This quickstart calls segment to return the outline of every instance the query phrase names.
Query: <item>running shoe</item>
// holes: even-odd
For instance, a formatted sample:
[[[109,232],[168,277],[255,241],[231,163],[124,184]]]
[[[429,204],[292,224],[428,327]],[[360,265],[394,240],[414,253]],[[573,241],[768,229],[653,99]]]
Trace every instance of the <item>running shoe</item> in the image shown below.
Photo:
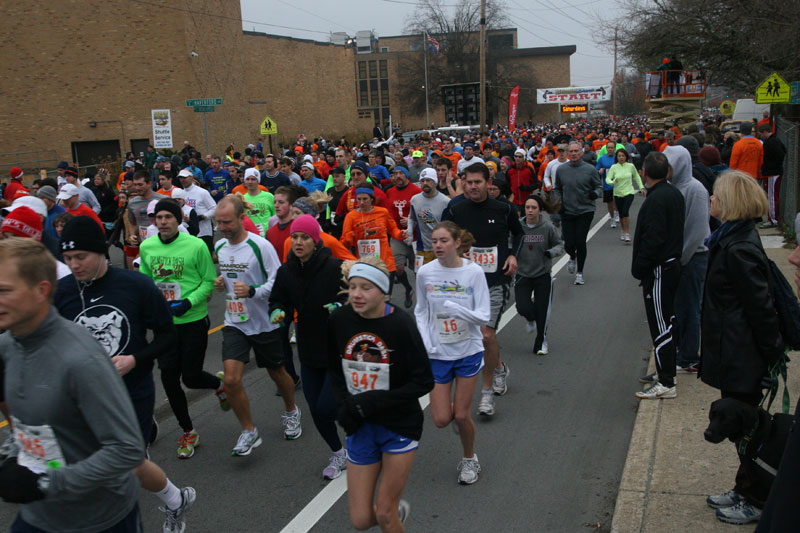
[[[406,500],[400,499],[398,507],[398,516],[402,525],[403,525],[407,518],[410,513],[410,504]]]
[[[15,438],[13,434],[9,434],[9,436],[5,440],[0,448],[0,459],[4,459],[10,455],[14,449]]]
[[[542,345],[537,352],[537,355],[547,355],[549,352],[548,344],[547,341],[543,341]]]
[[[495,412],[494,399],[494,395],[493,391],[489,390],[483,390],[482,393],[480,403],[479,402],[478,414],[482,416],[493,416]]]
[[[253,430],[243,430],[239,437],[236,446],[232,449],[231,456],[245,456],[250,454],[254,449],[262,444],[262,440],[259,436],[257,428]]]
[[[154,416],[152,419],[152,427],[148,443],[148,445],[152,445],[156,440],[158,436],[159,428],[159,426]]]
[[[535,332],[537,327],[535,321],[527,321],[525,327],[526,333],[531,334]]]
[[[231,409],[231,406],[227,398],[226,390],[224,384],[224,371],[220,371],[216,373],[216,377],[221,381],[220,387],[215,393],[219,401],[220,407],[223,411],[227,411]]]
[[[405,294],[404,306],[407,309],[411,308],[413,304],[413,290],[407,290]]]
[[[626,233],[625,235],[625,233],[621,233],[620,236],[620,240],[624,242],[625,240]]]
[[[576,270],[576,262],[574,259],[570,259],[567,265],[568,271],[570,274],[574,274]]]
[[[736,505],[730,507],[718,508],[716,511],[716,516],[720,521],[737,525],[741,525],[759,521],[763,510],[751,504],[744,500],[740,500]]]
[[[646,375],[639,378],[638,381],[643,384],[653,384],[657,382],[658,381],[658,377],[657,373],[651,373],[653,374]]]
[[[297,340],[296,339],[296,333],[297,332],[293,331],[289,341],[292,344],[296,344]]]
[[[735,506],[742,501],[744,501],[742,496],[734,490],[731,490],[725,493],[715,495],[711,495],[707,497],[706,501],[709,507],[716,509]]]
[[[299,407],[296,407],[294,411],[290,413],[286,413],[281,416],[284,427],[284,435],[287,440],[293,440],[298,438],[302,435],[301,420],[301,413]]]
[[[458,468],[459,474],[458,479],[458,483],[464,485],[469,485],[475,483],[478,479],[478,475],[481,469],[476,453],[473,458],[469,459],[463,458],[459,463]]]
[[[347,456],[346,452],[343,448],[341,451],[333,454],[330,459],[327,467],[323,471],[323,478],[327,480],[332,480],[339,477],[347,467]]]
[[[505,395],[507,391],[507,378],[510,372],[506,364],[503,361],[503,369],[499,371],[495,368],[492,384],[492,389],[495,395]]]
[[[613,219],[610,222],[610,228],[612,228],[612,229],[617,227],[617,221]]]
[[[636,397],[642,399],[672,399],[676,398],[676,386],[667,387],[658,382],[658,381],[650,387],[642,391],[636,392]]]
[[[182,501],[181,505],[177,509],[173,510],[166,507],[159,507],[159,509],[166,514],[163,526],[163,533],[183,533],[186,527],[185,520],[185,515],[193,505],[196,499],[196,492],[194,488],[190,487],[184,487],[180,489],[181,493]]]
[[[626,233],[625,236],[625,243],[627,244],[631,244],[631,237],[630,233]]]
[[[179,438],[178,443],[177,455],[181,459],[191,458],[195,454],[195,449],[199,444],[199,435],[194,428],[190,431],[185,433]]]
[[[699,363],[693,363],[685,366],[677,365],[676,368],[676,374],[697,374],[699,370]]]
[[[577,285],[584,285],[585,281],[582,273],[577,273],[575,277],[574,284]]]
[[[620,222],[619,212],[615,210],[614,212],[614,216],[613,218],[614,222]]]

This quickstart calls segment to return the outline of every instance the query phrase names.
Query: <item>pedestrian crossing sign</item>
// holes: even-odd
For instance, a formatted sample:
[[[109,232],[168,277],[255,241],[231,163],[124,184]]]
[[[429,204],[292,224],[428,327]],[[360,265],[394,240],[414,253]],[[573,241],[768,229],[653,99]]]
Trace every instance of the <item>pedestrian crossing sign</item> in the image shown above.
[[[268,116],[261,121],[260,128],[260,135],[276,135],[278,132],[277,123]]]
[[[790,88],[790,84],[775,71],[765,79],[756,89],[756,103],[761,104],[784,103],[789,103],[791,95]]]

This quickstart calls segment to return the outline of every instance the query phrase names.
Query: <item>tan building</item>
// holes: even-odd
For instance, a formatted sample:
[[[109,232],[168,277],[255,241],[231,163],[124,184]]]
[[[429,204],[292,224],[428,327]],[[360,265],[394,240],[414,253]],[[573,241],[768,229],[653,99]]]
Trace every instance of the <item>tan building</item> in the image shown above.
[[[388,114],[406,130],[424,126],[425,116],[407,112],[400,97],[404,75],[400,68],[402,58],[421,56],[422,36],[372,38],[370,49],[243,31],[238,0],[186,0],[180,3],[163,0],[108,2],[97,0],[29,0],[5,5],[2,36],[4,82],[0,87],[0,173],[19,163],[24,169],[53,168],[58,160],[73,161],[85,167],[108,155],[129,151],[140,152],[153,142],[152,110],[170,109],[173,150],[180,150],[185,139],[202,152],[206,151],[204,115],[185,105],[187,99],[221,98],[223,103],[207,114],[209,151],[220,153],[233,142],[239,151],[259,138],[259,125],[268,114],[279,126],[272,147],[291,142],[300,134],[358,141],[370,137],[377,115],[384,124]],[[576,47],[516,49],[516,29],[509,29],[488,38],[504,41],[502,54],[535,72],[541,87],[569,86],[569,57]],[[438,105],[431,109],[432,122],[444,124],[444,108]],[[536,109],[535,119],[551,118],[556,109]],[[31,24],[31,13],[49,22]],[[505,112],[499,112],[494,119],[505,122]],[[366,101],[362,89],[366,81]]]

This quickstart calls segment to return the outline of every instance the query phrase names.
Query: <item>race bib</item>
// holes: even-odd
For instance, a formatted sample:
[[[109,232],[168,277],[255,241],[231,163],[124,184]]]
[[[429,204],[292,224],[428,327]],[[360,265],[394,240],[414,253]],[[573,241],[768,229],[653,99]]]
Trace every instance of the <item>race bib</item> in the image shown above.
[[[140,243],[146,239],[147,237],[147,227],[138,226],[139,232],[139,239]]]
[[[256,224],[256,227],[261,237],[264,237],[265,235],[264,225],[262,224]]]
[[[41,474],[50,469],[56,469],[66,466],[66,462],[51,426],[47,425],[33,426],[22,424],[19,420],[12,416],[14,435],[18,450],[17,463],[37,474]]]
[[[498,261],[497,246],[493,247],[472,247],[470,250],[469,255],[472,260],[481,267],[484,273],[494,273],[497,271]]]
[[[424,265],[425,260],[424,256],[423,256],[419,254],[415,254],[415,270],[417,270]]]
[[[379,239],[366,239],[362,240],[358,240],[358,245],[359,257],[371,256],[380,257],[381,248]]]
[[[469,334],[468,325],[464,320],[452,317],[446,313],[436,313],[436,328],[440,343],[445,344],[455,343],[467,339]]]
[[[175,282],[157,282],[156,286],[161,290],[164,297],[168,302],[173,301],[181,300],[181,288],[179,283]]]
[[[365,362],[342,359],[342,366],[345,379],[349,392],[354,395],[373,390],[389,390],[390,376],[390,365],[386,363]]]
[[[226,315],[232,323],[237,323],[246,322],[249,318],[246,301],[246,298],[237,298],[231,294],[226,294]]]

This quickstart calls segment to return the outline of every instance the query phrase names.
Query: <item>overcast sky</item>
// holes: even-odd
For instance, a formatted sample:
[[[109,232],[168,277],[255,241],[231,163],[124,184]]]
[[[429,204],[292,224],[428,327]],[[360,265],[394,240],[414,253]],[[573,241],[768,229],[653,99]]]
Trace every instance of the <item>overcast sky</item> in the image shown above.
[[[296,0],[241,0],[243,29],[328,42],[330,32],[346,32],[353,37],[359,30],[372,30],[379,36],[401,35],[407,18],[417,6],[415,0],[307,0],[300,2]],[[571,56],[571,84],[580,86],[610,83],[613,69],[613,54],[601,49],[596,43],[597,35],[606,30],[595,23],[598,6],[603,6],[605,18],[615,13],[614,4],[583,0],[503,0],[507,8],[507,16],[518,30],[518,44],[519,48],[551,46],[577,45],[577,52]],[[456,0],[442,0],[446,4],[457,4]]]

